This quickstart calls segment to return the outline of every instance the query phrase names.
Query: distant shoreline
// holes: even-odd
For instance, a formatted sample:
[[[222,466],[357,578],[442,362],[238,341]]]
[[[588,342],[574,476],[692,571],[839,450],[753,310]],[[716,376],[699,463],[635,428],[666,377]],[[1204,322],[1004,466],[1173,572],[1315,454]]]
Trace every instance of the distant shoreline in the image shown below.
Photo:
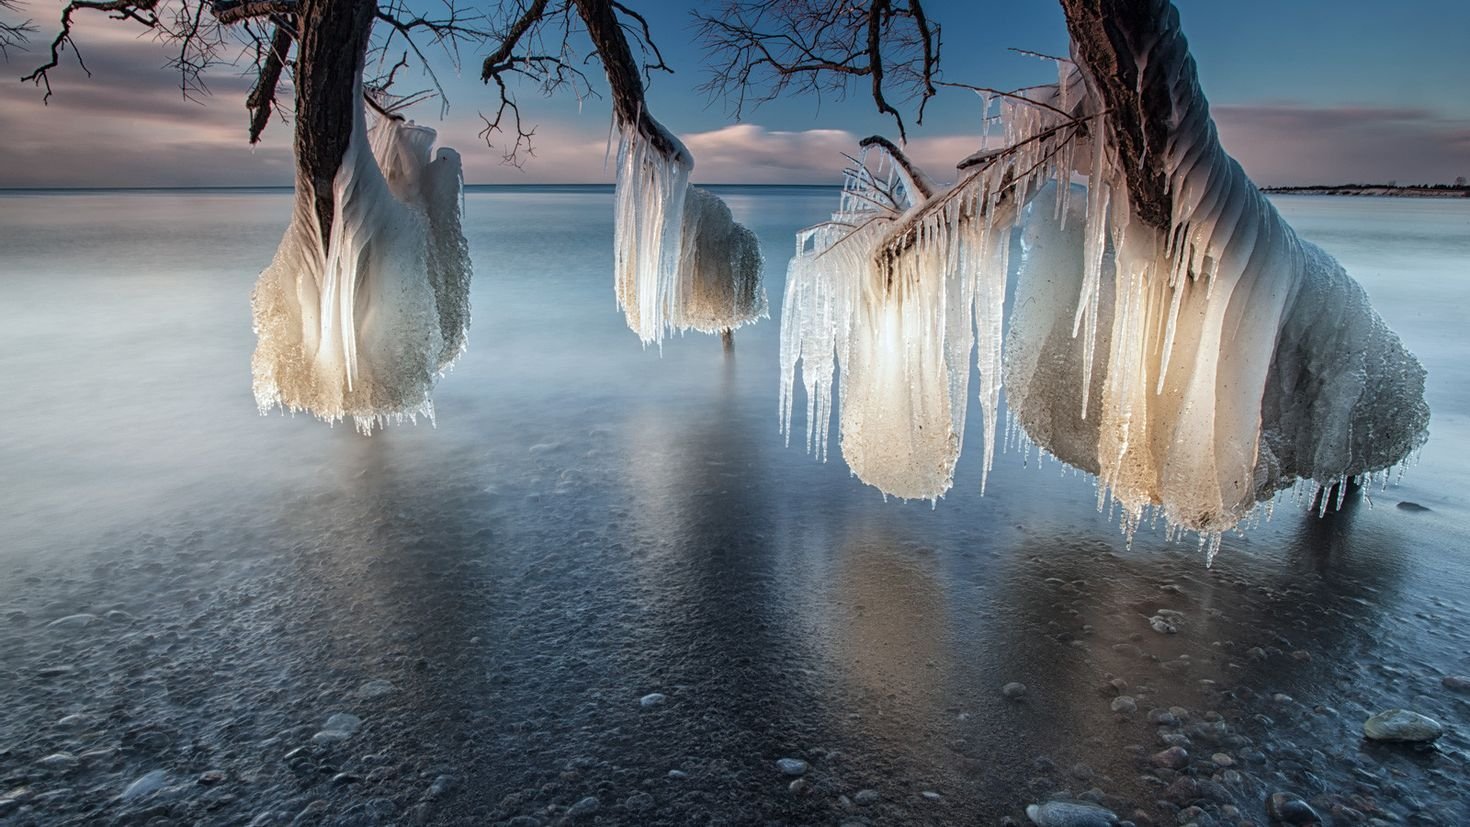
[[[1344,196],[1410,197],[1423,198],[1459,198],[1470,197],[1470,186],[1434,185],[1402,186],[1384,185],[1346,184],[1344,185],[1323,185],[1280,187],[1263,187],[1262,191],[1268,194]]]

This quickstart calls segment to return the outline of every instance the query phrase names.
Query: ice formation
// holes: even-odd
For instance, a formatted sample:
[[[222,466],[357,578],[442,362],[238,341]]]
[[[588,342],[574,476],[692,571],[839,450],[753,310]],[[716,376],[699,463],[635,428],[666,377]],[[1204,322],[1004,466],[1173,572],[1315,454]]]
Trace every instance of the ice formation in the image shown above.
[[[675,137],[645,115],[642,119],[673,151],[667,154],[636,125],[626,125],[621,129],[615,211],[615,292],[629,326],[645,344],[660,343],[666,334],[691,329],[711,333],[733,329],[767,316],[767,298],[760,278],[763,262],[756,237],[750,230],[735,222],[729,208],[717,196],[688,184],[694,158]]]
[[[1401,462],[1427,439],[1422,367],[1370,307],[1363,291],[1326,252],[1300,239],[1221,147],[1192,72],[1180,72],[1174,88],[1174,122],[1164,151],[1172,209],[1166,232],[1157,231],[1135,213],[1101,98],[1072,61],[1059,61],[1059,83],[999,100],[1005,149],[983,149],[961,163],[958,183],[946,190],[917,186],[912,166],[883,147],[876,165],[865,156],[849,174],[839,208],[829,222],[799,233],[783,310],[781,423],[788,435],[798,362],[807,395],[807,445],[824,457],[835,366],[841,374],[841,453],[856,476],[892,495],[935,499],[949,489],[962,442],[971,349],[977,354],[987,470],[991,467],[1002,373],[1012,419],[1041,449],[1099,477],[1099,503],[1114,500],[1130,533],[1149,512],[1213,542],[1272,495],[1301,481],[1319,487],[1379,473]],[[1023,239],[1015,311],[1001,356],[1011,232],[1020,227]],[[1088,182],[1085,191],[1071,184],[1078,173]]]
[[[323,239],[316,216],[311,182],[298,179],[292,220],[270,266],[260,276],[251,302],[258,343],[252,362],[255,398],[263,414],[276,407],[312,413],[330,423],[350,417],[363,434],[388,421],[432,415],[431,388],[463,349],[469,320],[470,260],[461,227],[462,170],[458,153],[444,147],[430,160],[435,131],[395,117],[379,117],[370,131],[359,102],[349,143],[333,184],[334,212],[329,239]]]

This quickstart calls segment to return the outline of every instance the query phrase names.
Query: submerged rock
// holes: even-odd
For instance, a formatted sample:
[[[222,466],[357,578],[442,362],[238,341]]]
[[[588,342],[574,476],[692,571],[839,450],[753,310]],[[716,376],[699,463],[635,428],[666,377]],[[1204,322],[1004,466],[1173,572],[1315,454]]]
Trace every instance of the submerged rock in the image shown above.
[[[782,758],[775,762],[776,768],[783,774],[789,776],[802,776],[808,771],[809,765],[806,761],[792,758]]]
[[[126,787],[120,796],[124,800],[129,800],[146,796],[158,791],[165,785],[166,775],[163,770],[153,770],[138,778]]]
[[[1026,813],[1029,819],[1039,827],[1111,827],[1117,823],[1118,819],[1114,813],[1100,806],[1080,801],[1050,801],[1041,804],[1027,806]]]
[[[1457,691],[1470,691],[1470,677],[1464,676],[1446,676],[1442,678],[1442,685],[1449,689]]]
[[[1367,719],[1363,727],[1365,736],[1371,740],[1391,742],[1428,742],[1439,738],[1444,732],[1443,726],[1433,719],[1410,710],[1398,709],[1391,709],[1379,713]]]
[[[1013,699],[1018,699],[1024,696],[1027,692],[1027,688],[1025,684],[1017,682],[1006,683],[1002,688],[1002,693],[1006,698]]]
[[[1320,824],[1320,817],[1306,802],[1286,793],[1278,792],[1270,796],[1266,802],[1267,815],[1274,824],[1297,825],[1304,827]]]

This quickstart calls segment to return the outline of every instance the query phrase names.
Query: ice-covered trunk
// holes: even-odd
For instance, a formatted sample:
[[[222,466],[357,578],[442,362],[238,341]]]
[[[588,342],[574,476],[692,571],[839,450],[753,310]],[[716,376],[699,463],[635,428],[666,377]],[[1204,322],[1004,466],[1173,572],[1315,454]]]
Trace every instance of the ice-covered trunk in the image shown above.
[[[252,362],[256,400],[263,412],[276,407],[307,411],[330,422],[351,417],[363,433],[384,421],[432,413],[429,392],[436,377],[462,346],[467,313],[469,262],[459,225],[460,160],[451,150],[428,162],[432,131],[390,118],[377,126],[370,140],[362,98],[361,65],[373,7],[343,0],[329,0],[304,7],[298,64],[297,183],[292,220],[270,266],[261,274],[253,298],[254,323],[259,340]],[[328,160],[340,145],[340,153],[327,174]],[[357,61],[344,73],[347,59]]]
[[[1114,251],[1110,340],[1105,350],[1084,339],[1084,376],[1105,375],[1097,443],[1098,472],[1130,523],[1134,525],[1148,506],[1160,507],[1169,524],[1215,536],[1237,524],[1257,503],[1302,477],[1322,484],[1383,470],[1423,443],[1426,421],[1422,369],[1367,304],[1362,292],[1330,257],[1302,241],[1220,145],[1173,7],[1154,0],[1067,3],[1079,61],[1092,77],[1093,109],[1111,113],[1093,139],[1101,169],[1094,173],[1095,209],[1112,193],[1110,208],[1088,214],[1089,241],[1108,227]],[[1087,249],[1081,294],[1082,316],[1097,303],[1099,244]],[[1318,318],[1329,309],[1335,321],[1330,334]],[[1087,370],[1088,359],[1106,357],[1104,370]]]
[[[1060,61],[1058,86],[1001,100],[1006,148],[984,148],[960,164],[961,179],[947,191],[920,184],[907,163],[884,183],[859,164],[831,221],[799,234],[782,323],[782,425],[789,430],[797,364],[808,393],[808,439],[821,453],[836,366],[842,377],[842,448],[855,474],[890,494],[934,497],[947,489],[962,439],[969,350],[977,352],[988,462],[998,394],[1008,240],[1017,216],[1024,215],[1022,263],[1004,365],[1012,422],[1046,451],[1099,477],[1099,504],[1114,500],[1130,533],[1150,510],[1164,517],[1171,530],[1196,531],[1212,548],[1262,501],[1300,481],[1320,486],[1377,474],[1405,459],[1427,439],[1422,367],[1370,307],[1363,292],[1328,255],[1300,238],[1221,147],[1174,11],[1165,0],[1064,0],[1077,63]],[[1087,175],[1086,198],[1073,194],[1073,172]],[[1048,179],[1056,184],[1046,197],[1025,208]]]

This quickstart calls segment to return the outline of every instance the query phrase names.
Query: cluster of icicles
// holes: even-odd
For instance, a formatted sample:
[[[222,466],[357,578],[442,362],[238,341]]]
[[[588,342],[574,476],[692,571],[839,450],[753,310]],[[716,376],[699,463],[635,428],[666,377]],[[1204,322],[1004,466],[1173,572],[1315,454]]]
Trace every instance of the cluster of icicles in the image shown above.
[[[1167,234],[1156,231],[1134,215],[1097,94],[1071,62],[1061,61],[1058,84],[996,101],[982,95],[987,118],[994,106],[1004,127],[1003,150],[983,149],[960,164],[957,183],[944,190],[882,147],[869,148],[848,173],[838,209],[830,221],[800,232],[789,272],[781,323],[781,425],[789,440],[798,368],[806,397],[807,448],[825,459],[836,369],[841,374],[840,441],[843,458],[857,477],[896,497],[936,499],[951,488],[964,434],[972,354],[978,367],[985,446],[981,490],[992,464],[1002,383],[1009,413],[1006,433],[1098,478],[1100,507],[1116,507],[1129,536],[1142,520],[1162,517],[1172,533],[1195,531],[1213,554],[1222,535],[1283,489],[1382,477],[1425,442],[1428,417],[1422,367],[1372,309],[1363,291],[1328,254],[1298,237],[1221,147],[1198,87],[1175,90],[1178,120],[1165,151],[1173,211]],[[1012,319],[1003,319],[1014,244],[1018,244]]]
[[[261,274],[252,301],[258,344],[253,360],[254,392],[260,410],[307,411],[331,423],[350,417],[364,435],[387,422],[433,416],[431,388],[464,349],[469,316],[470,259],[462,228],[462,169],[458,153],[443,147],[431,161],[435,131],[392,116],[379,117],[370,130],[360,103],[347,149],[333,184],[334,213],[329,238],[322,238],[311,181],[298,181],[292,220],[270,266]],[[767,315],[759,242],[718,197],[688,184],[693,159],[679,141],[649,118],[642,119],[674,152],[663,152],[633,125],[622,129],[616,202],[615,291],[629,325],[647,345],[677,331],[725,332]]]
[[[346,153],[333,182],[334,212],[329,238],[323,240],[310,181],[298,181],[292,220],[270,266],[260,275],[252,301],[258,344],[253,358],[254,394],[262,413],[277,407],[310,412],[332,423],[350,417],[363,434],[390,421],[434,416],[430,393],[437,379],[464,350],[469,319],[470,258],[462,229],[462,168],[458,153],[443,147],[431,161],[435,131],[394,117],[379,117],[370,131],[359,103]]]
[[[756,234],[735,221],[727,205],[717,196],[688,184],[694,159],[677,139],[646,116],[644,122],[661,133],[662,142],[675,149],[666,154],[633,123],[622,127],[618,159],[615,228],[615,287],[618,302],[630,327],[646,345],[660,343],[666,335],[691,329],[706,333],[721,333],[766,317],[769,308],[761,278],[763,263]]]

